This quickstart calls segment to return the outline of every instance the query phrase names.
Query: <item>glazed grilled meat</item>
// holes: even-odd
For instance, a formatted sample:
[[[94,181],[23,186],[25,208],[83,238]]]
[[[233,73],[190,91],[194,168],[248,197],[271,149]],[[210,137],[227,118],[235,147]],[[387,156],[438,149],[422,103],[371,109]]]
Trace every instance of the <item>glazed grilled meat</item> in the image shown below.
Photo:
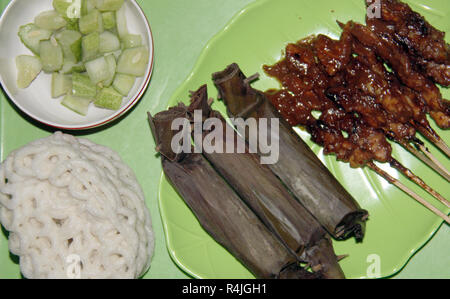
[[[448,66],[450,62],[450,50],[448,45],[445,41],[445,33],[438,30],[429,24],[421,15],[414,11],[405,3],[395,0],[381,0],[381,20],[387,24],[391,29],[389,35],[393,36],[397,41],[413,55],[422,57],[428,61],[432,61],[439,64],[444,64]],[[370,26],[379,19],[366,17],[366,23]],[[366,0],[368,5],[372,4],[374,0]]]
[[[388,162],[391,152],[391,148],[385,137],[405,145],[411,141],[417,141],[415,135],[417,130],[434,143],[440,139],[427,120],[427,112],[441,128],[448,128],[450,124],[449,104],[442,96],[439,90],[425,70],[445,78],[446,53],[448,46],[443,39],[443,34],[426,23],[423,18],[398,1],[387,0],[382,2],[383,8],[383,19],[368,19],[368,27],[351,21],[344,25],[339,23],[343,31],[339,40],[334,40],[324,35],[312,36],[286,46],[284,58],[273,66],[265,66],[264,70],[270,76],[277,78],[284,87],[280,90],[268,90],[267,97],[291,125],[302,125],[312,134],[313,140],[322,145],[327,153],[335,153],[339,159],[350,162],[353,167],[361,166],[372,160]],[[419,19],[422,27],[422,36],[418,32],[406,34],[405,28],[419,25],[411,23]],[[434,40],[436,47],[435,54],[425,46],[427,40]],[[408,41],[408,47],[400,43],[401,39]],[[314,117],[315,111],[320,113],[320,117]]]
[[[345,73],[349,63],[352,59],[352,38],[344,38],[339,41],[335,41],[325,36],[319,36],[315,38],[310,37],[295,44],[289,44],[286,48],[286,58],[273,66],[265,66],[265,70],[269,75],[277,78],[285,88],[281,90],[272,90],[267,92],[268,98],[291,125],[302,125],[311,133],[313,141],[324,146],[325,153],[335,153],[338,159],[350,162],[352,167],[359,167],[370,161],[375,160],[385,162],[390,159],[391,147],[384,136],[384,132],[367,124],[371,121],[366,121],[355,114],[355,109],[349,109],[335,102],[327,96],[329,90],[336,90],[345,83]],[[361,102],[363,110],[370,114],[370,105],[365,102]],[[331,54],[333,63],[323,65],[322,61],[328,61]],[[316,120],[314,115],[315,110],[322,113]],[[323,58],[315,59],[316,55]],[[341,47],[335,45],[345,44]],[[336,74],[332,77],[328,74]],[[350,92],[356,92],[356,89]]]
[[[376,25],[366,26],[349,21],[345,26],[352,34],[355,38],[365,46],[370,48],[385,62],[392,68],[395,74],[403,84],[417,92],[418,96],[424,103],[431,116],[441,128],[449,128],[450,124],[450,115],[445,100],[443,100],[439,88],[429,79],[424,75],[418,71],[413,61],[407,53],[392,39],[387,36],[380,37],[377,33]]]
[[[449,223],[448,217],[440,212],[373,163],[374,161],[385,162],[421,187],[445,205],[450,206],[447,200],[394,158],[389,140],[394,141],[450,181],[450,174],[415,135],[417,130],[449,157],[450,149],[432,128],[427,119],[428,113],[441,129],[450,128],[450,105],[448,100],[443,99],[437,84],[449,86],[449,47],[444,40],[444,34],[433,27],[406,5],[396,0],[380,0],[382,7],[382,18],[367,18],[367,26],[350,21],[346,24],[338,23],[344,31],[338,41],[322,35],[309,37],[286,46],[284,58],[273,66],[264,66],[265,73],[279,81],[283,88],[266,91],[266,95],[276,109],[291,125],[304,127],[311,135],[311,140],[322,146],[325,154],[334,153],[339,160],[349,162],[352,168],[367,166],[424,205]],[[367,0],[367,5],[376,4],[372,1]]]

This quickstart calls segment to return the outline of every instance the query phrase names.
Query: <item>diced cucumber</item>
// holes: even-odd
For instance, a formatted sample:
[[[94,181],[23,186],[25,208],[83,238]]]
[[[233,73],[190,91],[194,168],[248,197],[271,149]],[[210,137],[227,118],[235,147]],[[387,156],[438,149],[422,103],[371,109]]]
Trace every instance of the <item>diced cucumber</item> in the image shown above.
[[[86,98],[84,98],[69,94],[69,95],[65,96],[61,104],[73,111],[81,115],[86,116],[88,111],[89,106],[91,102],[91,100]]]
[[[62,74],[71,74],[73,71],[73,69],[76,64],[75,62],[67,60],[64,60],[63,66],[59,72]]]
[[[86,69],[90,79],[91,79],[92,83],[97,84],[104,81],[109,79],[110,75],[110,71],[109,66],[104,56],[100,57],[85,63]]]
[[[124,97],[111,87],[107,87],[102,89],[101,90],[97,95],[94,104],[95,106],[112,110],[118,110],[121,106],[123,98]]]
[[[95,0],[81,0],[81,16],[84,16],[91,12],[94,8],[95,10]]]
[[[102,83],[103,86],[107,87],[111,86],[115,76],[116,66],[117,66],[116,61],[114,54],[110,54],[106,56],[105,57],[106,61],[107,61],[109,72],[109,74],[108,79],[104,80]]]
[[[43,67],[44,72],[49,73],[56,71],[58,71],[62,68],[63,64],[63,54],[61,46],[57,42],[53,37],[51,40],[45,41],[40,41],[40,55]]]
[[[106,53],[113,52],[120,49],[120,42],[118,37],[112,33],[108,31],[104,31],[104,32],[100,34],[100,45],[99,51],[102,53]]]
[[[44,29],[38,28],[35,24],[31,23],[30,24],[24,25],[19,28],[18,34],[23,44],[33,52],[37,55],[39,55],[39,51],[40,47],[39,45],[42,40],[47,40],[52,36],[52,31]]]
[[[88,76],[83,74],[77,73],[73,73],[72,78],[72,91],[73,95],[80,97],[87,98],[95,98],[97,92],[97,88],[95,84],[93,84]]]
[[[116,25],[118,34],[120,38],[121,38],[130,32],[128,30],[126,15],[125,6],[124,4],[117,12],[116,10]]]
[[[81,0],[53,0],[52,4],[55,10],[61,15],[66,18],[73,19],[78,19],[81,15]]]
[[[78,31],[68,30],[64,30],[57,33],[55,37],[62,48],[64,56],[65,61],[69,61],[78,62],[81,60],[82,56],[81,45],[82,35]]]
[[[99,55],[100,39],[99,34],[98,32],[94,32],[90,34],[82,37],[82,60],[85,61],[95,58]]]
[[[136,47],[138,48],[125,49],[120,56],[118,62],[117,68],[117,72],[120,73],[131,75],[138,77],[145,75],[145,71],[146,71],[149,60],[149,50],[145,47]]]
[[[24,55],[16,56],[17,78],[17,86],[20,88],[24,88],[28,87],[41,71],[42,69],[42,64],[40,58],[35,56]]]
[[[103,32],[103,22],[101,13],[98,10],[94,9],[86,15],[81,17],[79,20],[79,28],[81,33],[86,35],[95,32]]]
[[[63,95],[70,93],[72,90],[72,80],[70,76],[68,75],[64,75],[57,72],[52,73],[52,81],[51,83],[52,89],[51,93],[53,98],[57,98]]]
[[[133,48],[138,47],[142,45],[142,39],[141,35],[129,34],[127,34],[122,37],[122,42],[124,46],[125,49],[129,48]]]
[[[71,30],[79,32],[79,19],[77,18],[72,19],[68,18],[65,18],[67,24],[64,29]]]
[[[66,60],[65,59],[63,66],[59,72],[62,74],[70,74],[74,72],[80,73],[86,71],[84,64],[85,63],[80,62],[76,63],[72,61]]]
[[[72,3],[73,1],[71,0],[53,0],[52,5],[55,10],[61,15],[67,17],[67,11],[69,7],[74,3]]]
[[[134,86],[136,78],[133,76],[118,73],[117,75],[116,73],[113,83],[113,88],[126,97]]]
[[[96,7],[101,11],[115,11],[119,10],[122,6],[124,2],[124,0],[96,0]]]
[[[122,52],[122,50],[118,50],[111,53],[114,54],[114,55],[116,59],[117,60],[118,60]]]
[[[50,30],[54,31],[62,28],[67,24],[66,20],[57,12],[53,10],[49,11],[45,11],[41,13],[35,17],[35,24],[39,27],[43,29]]]
[[[85,72],[86,72],[86,68],[84,63],[80,62],[76,64],[72,67],[72,72],[80,73]]]
[[[101,14],[103,15],[102,16],[104,29],[107,30],[114,29],[116,26],[115,12],[105,12]]]

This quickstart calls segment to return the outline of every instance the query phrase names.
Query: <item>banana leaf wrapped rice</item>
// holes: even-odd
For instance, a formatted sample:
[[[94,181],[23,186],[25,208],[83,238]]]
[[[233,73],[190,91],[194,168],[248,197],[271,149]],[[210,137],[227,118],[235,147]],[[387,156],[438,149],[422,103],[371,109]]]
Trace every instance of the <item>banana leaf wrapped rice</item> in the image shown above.
[[[236,63],[230,65],[224,70],[213,74],[213,80],[219,92],[219,96],[226,106],[228,115],[235,118],[274,119],[279,119],[279,156],[276,163],[268,165],[275,175],[279,177],[289,190],[301,203],[323,226],[335,239],[345,239],[353,235],[359,241],[363,239],[368,212],[360,208],[358,204],[322,163],[309,147],[283,118],[262,92],[252,88],[250,84],[251,78],[246,78]],[[261,156],[265,153],[258,146],[257,151]],[[259,131],[260,137],[268,140],[270,136],[263,136]],[[247,132],[244,137],[248,138],[250,134]],[[248,128],[237,128],[244,131]]]
[[[187,107],[181,105],[159,113],[153,117],[149,114],[149,122],[157,145],[157,149],[161,155],[163,169],[166,177],[179,193],[195,215],[202,227],[219,243],[224,247],[258,278],[303,279],[322,278],[320,271],[312,273],[301,267],[297,259],[265,226],[258,218],[242,201],[234,191],[214,169],[202,155],[197,153],[176,153],[172,151],[171,142],[175,132],[170,129],[173,119],[186,117]]]
[[[201,142],[211,141],[215,151],[203,150],[203,154],[221,176],[225,179],[241,198],[281,242],[301,261],[310,265],[312,269],[320,270],[324,278],[345,278],[340,267],[332,246],[331,240],[323,227],[289,192],[283,184],[266,165],[261,164],[259,155],[249,152],[246,142],[239,136],[235,130],[228,125],[220,113],[211,109],[207,94],[207,89],[205,84],[191,96],[191,104],[188,109],[191,121],[197,124],[194,113],[201,110],[202,120],[207,121],[213,119],[219,121],[218,127],[211,125],[209,129],[203,129],[200,133],[195,128],[192,133],[196,147]],[[210,134],[222,130],[217,138],[211,138]],[[245,148],[244,152],[239,151],[239,144],[244,144]],[[232,151],[226,150],[232,147]]]

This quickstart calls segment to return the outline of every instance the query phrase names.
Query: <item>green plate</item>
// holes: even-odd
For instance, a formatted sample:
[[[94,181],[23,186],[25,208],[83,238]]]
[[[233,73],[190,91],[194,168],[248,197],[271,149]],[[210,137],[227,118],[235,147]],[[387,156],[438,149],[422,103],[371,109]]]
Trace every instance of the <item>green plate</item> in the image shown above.
[[[364,22],[365,9],[363,0],[330,1],[326,0],[262,0],[254,2],[235,16],[226,27],[207,44],[192,72],[171,98],[170,107],[181,101],[188,103],[189,90],[195,90],[202,84],[208,84],[209,95],[216,98],[217,92],[211,80],[212,73],[223,69],[232,62],[238,63],[247,76],[259,71],[262,76],[253,86],[263,90],[273,87],[278,87],[278,83],[264,75],[261,68],[263,64],[272,64],[280,58],[285,45],[312,34],[323,33],[335,38],[341,34],[335,20]],[[368,169],[351,169],[347,164],[336,161],[335,156],[324,156],[320,147],[312,143],[307,133],[299,131],[300,136],[305,140],[343,185],[370,214],[365,237],[363,243],[357,243],[352,239],[342,242],[333,242],[337,255],[350,254],[341,264],[347,278],[385,277],[395,274],[405,265],[411,256],[429,240],[442,223],[441,219]],[[169,251],[173,259],[184,271],[197,278],[253,278],[252,274],[203,230],[190,210],[166,179],[162,175],[159,193],[159,203]],[[449,183],[397,145],[393,145],[393,156],[446,197],[450,193]],[[450,8],[446,0],[409,0],[411,7],[425,16],[428,21],[441,30],[448,31],[449,27]],[[384,165],[380,166],[444,212],[449,213],[447,209],[418,187]],[[427,143],[434,155],[450,170],[450,161],[433,146]],[[444,140],[450,141],[449,133],[438,129],[432,124]],[[224,113],[226,109],[221,102],[215,102],[214,108]],[[442,89],[444,97],[449,99],[450,91]]]

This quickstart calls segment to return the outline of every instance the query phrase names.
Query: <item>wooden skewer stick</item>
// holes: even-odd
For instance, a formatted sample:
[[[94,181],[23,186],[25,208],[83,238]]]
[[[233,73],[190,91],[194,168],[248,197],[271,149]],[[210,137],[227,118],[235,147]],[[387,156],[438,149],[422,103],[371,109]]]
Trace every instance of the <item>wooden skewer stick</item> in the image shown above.
[[[395,168],[407,177],[429,193],[447,207],[450,208],[450,202],[437,192],[426,184],[421,178],[417,176],[413,173],[407,168],[405,167],[396,160],[392,159],[390,162],[390,165]]]
[[[444,152],[447,156],[448,157],[450,158],[450,149],[445,142],[441,139],[439,140],[437,140],[437,142],[435,144],[440,150]]]
[[[421,144],[417,144],[420,149],[426,157],[430,160],[445,173],[445,175],[444,177],[448,179],[450,176],[450,172],[433,156],[425,146]]]
[[[415,193],[399,181],[391,176],[389,174],[378,167],[372,162],[370,162],[366,165],[373,170],[378,174],[410,196],[442,219],[449,224],[450,224],[450,217],[442,212]]]
[[[437,133],[432,130],[431,127],[428,129],[421,125],[416,124],[415,128],[424,136],[437,147],[444,153],[445,153],[447,157],[450,157],[450,149],[445,142],[441,139]]]
[[[400,144],[407,150],[417,158],[423,162],[435,171],[440,175],[450,182],[450,172],[431,154],[432,153],[426,152],[430,155],[426,155],[425,152],[417,150],[415,147],[410,144],[406,142],[402,141]],[[420,146],[420,143],[416,145]]]

